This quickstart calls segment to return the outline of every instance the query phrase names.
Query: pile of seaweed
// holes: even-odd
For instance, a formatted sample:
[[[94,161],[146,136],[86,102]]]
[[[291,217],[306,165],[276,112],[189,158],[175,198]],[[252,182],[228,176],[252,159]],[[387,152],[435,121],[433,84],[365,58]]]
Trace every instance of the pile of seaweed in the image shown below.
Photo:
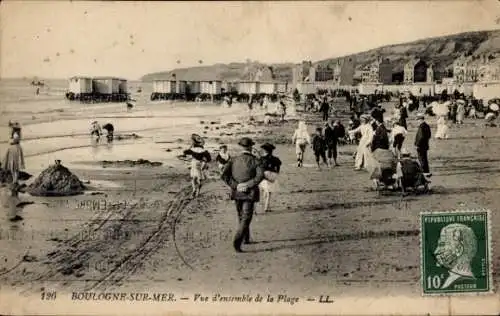
[[[56,163],[50,166],[41,173],[28,187],[26,191],[32,195],[37,196],[68,196],[82,194],[86,188],[76,175],[73,174],[69,169],[65,167],[57,160]]]

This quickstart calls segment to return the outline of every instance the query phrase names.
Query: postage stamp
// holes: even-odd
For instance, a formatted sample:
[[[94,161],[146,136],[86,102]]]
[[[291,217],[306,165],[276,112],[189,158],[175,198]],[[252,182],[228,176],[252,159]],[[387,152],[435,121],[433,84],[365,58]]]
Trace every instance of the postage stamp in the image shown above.
[[[458,210],[447,212],[421,212],[421,283],[424,295],[444,295],[462,293],[493,293],[491,263],[491,247],[490,210],[470,210],[464,211]]]

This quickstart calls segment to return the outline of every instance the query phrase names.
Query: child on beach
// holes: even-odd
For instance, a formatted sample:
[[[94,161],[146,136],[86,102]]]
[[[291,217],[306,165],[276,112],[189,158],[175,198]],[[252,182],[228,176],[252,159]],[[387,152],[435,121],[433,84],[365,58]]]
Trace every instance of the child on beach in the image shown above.
[[[318,169],[321,169],[320,164],[320,157],[323,161],[324,163],[327,167],[331,167],[330,166],[326,158],[326,150],[327,148],[326,141],[322,133],[322,129],[323,128],[320,127],[316,128],[316,132],[312,139],[312,148],[315,156]]]
[[[279,158],[273,155],[273,151],[276,147],[270,143],[266,143],[261,146],[264,152],[260,159],[262,167],[264,170],[264,179],[259,185],[264,197],[264,212],[268,212],[270,205],[271,194],[277,192],[279,187],[278,186],[277,178],[279,173],[282,162]]]
[[[208,168],[207,164],[211,161],[211,156],[209,152],[204,148],[204,140],[200,136],[196,134],[192,134],[192,147],[184,151],[184,155],[189,155],[192,157],[191,164],[191,169],[190,173],[192,180],[192,197],[194,198],[198,196],[200,192],[202,186],[202,182],[206,177],[203,171]]]
[[[394,153],[398,158],[399,159],[401,151],[402,146],[405,138],[407,134],[407,130],[402,126],[401,127],[400,123],[397,121],[393,123],[393,127],[391,131],[391,138],[393,146]]]
[[[228,152],[228,148],[227,145],[221,145],[220,148],[220,150],[216,158],[216,163],[217,161],[220,170],[224,170],[223,169],[229,160],[230,158],[230,156]]]
[[[102,130],[100,125],[97,121],[93,121],[91,124],[90,133],[91,136],[96,138],[94,139],[97,141],[99,141],[100,137],[102,134]]]

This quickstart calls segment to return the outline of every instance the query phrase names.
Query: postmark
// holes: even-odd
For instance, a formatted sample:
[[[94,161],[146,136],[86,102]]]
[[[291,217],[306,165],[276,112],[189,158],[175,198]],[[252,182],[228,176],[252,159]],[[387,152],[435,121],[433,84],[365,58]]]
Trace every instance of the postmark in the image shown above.
[[[491,238],[491,214],[489,210],[483,209],[475,210],[458,210],[446,212],[424,212],[420,214],[421,244],[421,283],[423,295],[487,294],[493,292],[491,261],[492,257]]]

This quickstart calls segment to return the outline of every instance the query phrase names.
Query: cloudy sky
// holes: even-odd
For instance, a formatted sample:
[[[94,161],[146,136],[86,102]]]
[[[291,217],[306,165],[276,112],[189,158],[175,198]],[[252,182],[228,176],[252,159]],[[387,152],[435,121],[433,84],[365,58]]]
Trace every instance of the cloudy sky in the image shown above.
[[[2,77],[28,77],[63,78],[73,75],[114,75],[135,79],[147,73],[181,67],[199,65],[200,60],[206,65],[221,62],[243,61],[247,58],[264,62],[298,62],[305,59],[315,60],[347,54],[381,46],[429,37],[468,31],[500,28],[500,1],[428,1],[276,2],[226,3],[192,2],[157,2],[141,3],[137,2],[32,1],[6,1],[1,2],[0,21],[1,38],[0,45],[0,68]]]

